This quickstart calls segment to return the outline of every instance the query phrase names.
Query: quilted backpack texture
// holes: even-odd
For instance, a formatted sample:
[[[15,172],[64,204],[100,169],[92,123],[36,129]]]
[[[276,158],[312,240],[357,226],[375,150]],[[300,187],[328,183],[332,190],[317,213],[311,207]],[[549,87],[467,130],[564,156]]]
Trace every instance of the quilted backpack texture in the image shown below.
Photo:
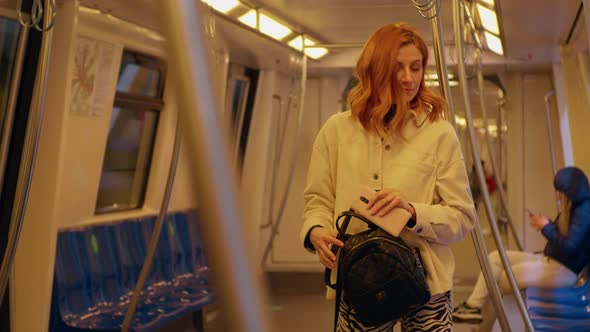
[[[394,237],[381,229],[376,227],[363,217],[351,211],[342,213],[348,217],[339,230],[339,237],[344,240],[345,244],[339,255],[338,270],[338,281],[334,288],[341,287],[342,295],[357,313],[357,317],[365,326],[378,326],[390,321],[397,320],[403,316],[417,309],[429,301],[430,293],[426,278],[426,274],[416,250],[408,247],[400,237]],[[358,218],[368,223],[370,228],[363,232],[353,235],[343,234],[351,217]]]

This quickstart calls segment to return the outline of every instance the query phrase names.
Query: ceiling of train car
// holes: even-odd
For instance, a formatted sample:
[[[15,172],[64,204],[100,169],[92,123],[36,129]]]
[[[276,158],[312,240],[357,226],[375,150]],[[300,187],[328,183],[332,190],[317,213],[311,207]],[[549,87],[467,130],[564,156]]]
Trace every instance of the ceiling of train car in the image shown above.
[[[505,33],[507,55],[513,58],[525,60],[532,60],[536,59],[554,61],[558,58],[558,50],[556,46],[564,43],[573,23],[581,1],[541,0],[500,0],[501,7],[502,23]]]
[[[306,31],[323,39],[327,42],[334,43],[364,42],[376,28],[387,23],[405,21],[414,24],[428,40],[431,34],[429,22],[421,17],[409,0],[258,0],[257,2],[295,24],[300,24]],[[450,6],[444,6],[441,11],[445,33],[445,39],[452,40],[452,11]]]
[[[91,8],[95,8],[105,13],[110,13],[118,17],[139,25],[158,31],[159,31],[159,23],[158,11],[156,0],[80,0],[80,5]]]
[[[259,4],[277,13],[295,25],[299,25],[305,30],[329,43],[364,42],[373,30],[386,23],[404,21],[414,24],[426,39],[430,41],[431,31],[430,22],[422,18],[409,0],[254,0]],[[499,0],[502,26],[504,35],[507,65],[516,66],[546,65],[560,61],[558,45],[564,42],[580,5],[580,1],[540,0]],[[441,10],[445,43],[452,43],[453,37],[451,0],[441,0],[443,6]]]
[[[431,31],[430,22],[420,16],[409,0],[243,0],[252,5],[259,5],[278,15],[299,30],[304,31],[323,42],[330,43],[363,43],[377,27],[387,23],[405,21],[414,24],[430,43]],[[559,61],[559,50],[558,45],[564,42],[580,5],[580,1],[540,0],[497,0],[500,5],[501,24],[503,29],[505,48],[507,57],[502,60],[488,52],[486,60],[492,59],[491,63],[502,64],[506,70],[511,66],[536,68],[540,65],[545,66]],[[80,0],[81,5],[99,9],[111,13],[135,23],[157,30],[159,25],[157,12],[156,0]],[[331,54],[318,62],[312,64],[312,67],[331,67],[353,66],[359,49],[351,50],[332,50]],[[441,0],[442,4],[441,14],[443,25],[443,35],[447,44],[453,44],[453,33],[451,0]]]
[[[323,42],[336,43],[350,42],[355,43],[363,42],[375,28],[389,22],[406,21],[415,25],[426,38],[430,42],[431,31],[430,22],[421,17],[409,0],[258,0],[248,3],[261,5],[285,19],[300,31],[306,31]],[[257,56],[251,52],[253,48],[267,55],[273,55],[277,59],[285,58],[292,52],[287,48],[281,47],[258,34],[234,24],[226,24],[221,20],[218,28],[228,42],[231,54],[238,54],[245,61],[244,65],[250,65],[260,67],[271,67],[285,71],[290,71],[288,63],[278,62],[257,63]],[[94,0],[80,0],[81,5],[99,9],[143,26],[158,30],[158,23],[156,0],[134,0],[116,1]],[[534,40],[540,44],[534,44],[538,49],[548,45],[555,46],[566,33],[560,30],[567,30],[573,18],[565,18],[574,15],[578,6],[574,5],[550,6],[552,12],[573,12],[573,15],[565,15],[555,29],[544,31],[544,35]],[[513,31],[519,31],[512,23],[512,18],[508,24],[506,18],[520,12],[529,5],[518,6],[512,4],[506,8],[502,7],[504,29],[506,34],[511,36],[506,42],[506,50],[515,50],[514,43],[531,44],[529,40],[521,35],[512,37]],[[449,0],[441,0],[445,5],[441,10],[445,40],[452,44],[452,11]],[[498,92],[498,87],[487,81],[484,94],[490,116],[495,112]],[[323,73],[321,67],[323,60],[315,63],[317,68],[312,68],[312,75],[343,73],[349,74],[354,63],[351,62],[349,68],[341,68],[339,72],[332,69]],[[452,88],[458,113],[464,112],[460,95],[457,88]],[[475,113],[479,108],[478,94],[474,93],[471,99],[472,107]],[[557,1],[547,0],[519,0],[518,3],[540,1],[549,3]],[[343,51],[332,51],[331,57],[336,57]],[[347,61],[354,61],[357,55],[345,57]],[[537,10],[533,15],[542,15],[542,10]],[[478,89],[473,83],[472,92]],[[359,51],[351,49],[352,53]]]

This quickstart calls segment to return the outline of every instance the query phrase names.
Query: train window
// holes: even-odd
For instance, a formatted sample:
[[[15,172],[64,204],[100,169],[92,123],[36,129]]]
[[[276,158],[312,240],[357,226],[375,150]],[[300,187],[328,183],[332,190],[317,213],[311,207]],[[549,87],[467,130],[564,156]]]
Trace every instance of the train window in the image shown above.
[[[111,117],[106,149],[104,157],[95,213],[104,213],[139,208],[143,205],[159,113],[163,107],[163,63],[159,60],[125,51],[123,57],[119,74],[114,106]]]
[[[242,66],[235,64],[230,64],[230,72],[227,83],[226,101],[227,111],[231,120],[232,127],[233,161],[236,166],[238,170],[241,170],[244,155],[248,138],[250,123],[252,116],[254,100],[259,74],[259,70]]]
[[[9,107],[8,102],[11,86],[11,82],[13,78],[15,64],[16,60],[18,43],[21,27],[17,21],[0,17],[0,34],[3,38],[0,38],[0,118],[0,129],[4,125],[4,121],[7,115],[8,107]]]
[[[160,94],[161,84],[160,76],[161,66],[158,62],[150,58],[137,54],[125,52],[122,59],[117,87],[117,92],[129,93],[149,97],[157,98]]]
[[[246,112],[246,105],[250,81],[249,77],[241,76],[231,77],[228,84],[228,97],[231,101],[228,105],[231,116],[231,129],[233,144],[233,163],[241,163],[242,157],[240,153],[240,146],[241,138],[244,126],[244,119]]]

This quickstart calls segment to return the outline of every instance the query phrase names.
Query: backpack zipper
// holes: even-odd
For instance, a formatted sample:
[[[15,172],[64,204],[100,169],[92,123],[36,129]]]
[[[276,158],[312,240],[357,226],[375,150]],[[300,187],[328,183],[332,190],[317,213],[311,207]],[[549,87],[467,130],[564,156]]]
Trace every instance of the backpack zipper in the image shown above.
[[[411,249],[405,245],[403,245],[389,238],[381,236],[375,236],[377,237],[373,237],[368,240],[358,244],[351,248],[348,254],[352,255],[356,251],[357,251],[360,246],[368,242],[376,240],[383,240],[387,242],[395,245],[413,254],[415,258],[417,266],[419,269],[425,271],[425,270],[422,264],[417,250],[415,249]]]
[[[376,240],[383,240],[387,242],[395,245],[411,253],[416,257],[416,251],[411,249],[406,246],[399,243],[386,237],[381,236],[377,236],[371,238],[366,241],[363,242],[356,245],[350,249],[349,254],[351,254],[357,250],[359,246],[360,246],[368,242],[370,242]]]

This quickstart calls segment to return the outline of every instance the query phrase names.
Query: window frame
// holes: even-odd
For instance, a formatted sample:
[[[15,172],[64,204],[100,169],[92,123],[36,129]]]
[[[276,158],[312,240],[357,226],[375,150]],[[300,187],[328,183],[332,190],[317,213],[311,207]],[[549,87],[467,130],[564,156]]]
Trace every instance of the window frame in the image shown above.
[[[151,113],[155,115],[153,132],[151,134],[151,145],[145,149],[141,143],[141,137],[138,147],[138,154],[135,168],[131,169],[134,173],[131,189],[131,193],[126,203],[119,206],[99,206],[99,198],[101,194],[101,188],[100,184],[105,170],[104,162],[107,155],[108,143],[110,136],[110,129],[107,135],[107,140],[103,156],[103,163],[101,167],[99,187],[97,191],[94,215],[100,215],[142,209],[144,206],[156,143],[158,130],[158,126],[164,106],[164,90],[166,78],[166,65],[164,60],[153,56],[144,54],[136,50],[125,48],[121,57],[119,73],[117,80],[117,86],[121,75],[121,70],[124,63],[132,63],[140,67],[157,71],[159,74],[155,96],[153,97],[127,92],[115,91],[115,97],[113,103],[112,108],[120,108],[121,111],[129,111]],[[139,169],[137,166],[145,163],[145,168],[141,168],[142,175],[137,173]],[[143,162],[142,155],[148,159]],[[136,187],[140,189],[136,193]],[[113,116],[111,112],[111,121]]]

